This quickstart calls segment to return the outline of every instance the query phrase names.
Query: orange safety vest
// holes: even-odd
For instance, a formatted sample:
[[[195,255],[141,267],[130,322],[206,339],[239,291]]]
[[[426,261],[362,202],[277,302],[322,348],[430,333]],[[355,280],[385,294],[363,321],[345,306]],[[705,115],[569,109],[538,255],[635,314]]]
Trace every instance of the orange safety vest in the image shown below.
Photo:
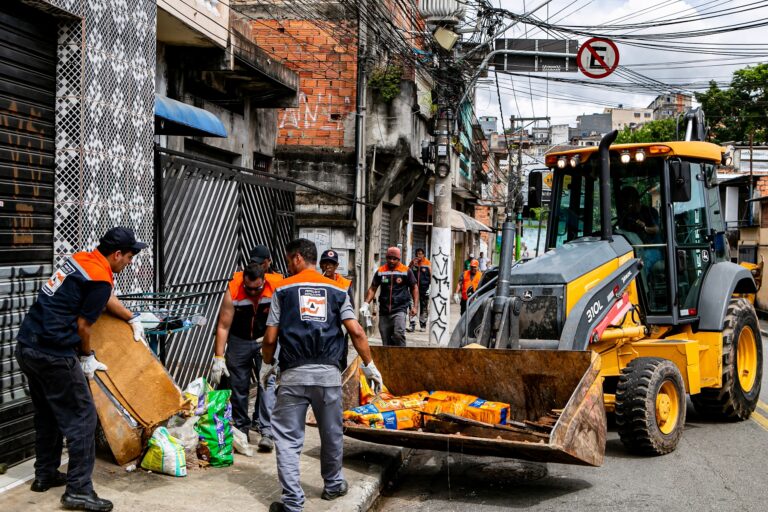
[[[348,279],[337,273],[335,275],[335,281],[339,283],[339,284],[343,289],[348,290],[353,282],[349,279]]]
[[[468,292],[469,288],[472,287],[473,291],[477,291],[480,281],[482,277],[482,272],[477,272],[473,278],[471,275],[469,270],[464,271],[462,279],[462,299],[466,301],[469,297]]]
[[[275,289],[283,279],[282,275],[274,273],[265,274],[265,283],[261,294],[257,297],[251,298],[246,294],[243,281],[243,271],[234,273],[228,287],[235,310],[234,316],[230,330],[230,334],[243,339],[255,339],[261,337],[266,326],[265,324]]]

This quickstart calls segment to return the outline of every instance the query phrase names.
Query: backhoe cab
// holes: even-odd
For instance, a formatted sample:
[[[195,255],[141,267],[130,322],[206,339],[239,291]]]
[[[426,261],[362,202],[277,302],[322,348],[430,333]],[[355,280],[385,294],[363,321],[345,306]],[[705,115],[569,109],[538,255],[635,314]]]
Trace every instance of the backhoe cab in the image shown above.
[[[491,280],[475,294],[451,339],[451,346],[460,347],[475,343],[491,348],[589,350],[599,354],[606,411],[615,412],[620,438],[630,451],[660,455],[675,450],[685,423],[686,395],[690,395],[698,411],[709,417],[731,420],[748,418],[758,402],[762,370],[762,342],[754,308],[749,299],[758,289],[751,271],[730,262],[716,181],[716,168],[724,156],[721,147],[706,142],[682,141],[647,144],[610,145],[617,133],[612,131],[599,146],[548,154],[545,161],[553,174],[545,254],[525,263],[508,263],[504,286]]]

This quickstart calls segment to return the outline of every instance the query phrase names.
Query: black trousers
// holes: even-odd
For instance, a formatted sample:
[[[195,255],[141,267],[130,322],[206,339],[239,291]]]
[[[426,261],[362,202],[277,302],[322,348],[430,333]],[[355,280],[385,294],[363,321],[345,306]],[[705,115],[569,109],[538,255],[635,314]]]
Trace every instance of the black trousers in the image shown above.
[[[36,445],[35,478],[44,481],[52,481],[61,462],[63,438],[67,440],[69,459],[66,491],[72,493],[88,493],[93,490],[92,476],[95,460],[95,432],[97,424],[97,415],[88,382],[76,357],[55,357],[17,343],[15,355],[21,369],[27,378],[31,397],[35,409],[34,422],[36,433]]]
[[[262,435],[272,438],[271,413],[276,399],[275,380],[274,376],[270,377],[266,391],[258,385],[256,401],[252,420],[248,415],[248,403],[252,372],[258,376],[262,364],[261,351],[261,343],[254,340],[246,340],[231,336],[227,341],[226,354],[226,364],[230,373],[229,382],[229,387],[232,391],[230,402],[232,406],[233,424],[246,435],[252,428],[258,431]]]

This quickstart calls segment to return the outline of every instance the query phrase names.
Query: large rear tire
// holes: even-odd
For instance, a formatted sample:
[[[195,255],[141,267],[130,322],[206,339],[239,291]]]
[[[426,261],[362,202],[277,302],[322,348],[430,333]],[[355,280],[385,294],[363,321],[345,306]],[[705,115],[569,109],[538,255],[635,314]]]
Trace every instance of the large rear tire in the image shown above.
[[[676,365],[670,361],[665,359],[644,357],[633,360],[622,371],[617,385],[616,396],[615,419],[621,441],[629,451],[646,455],[661,455],[674,451],[683,432],[686,414],[686,393],[682,377]]]
[[[752,304],[744,298],[731,299],[725,318],[723,334],[722,371],[722,388],[703,388],[699,394],[691,396],[697,412],[708,418],[729,421],[747,420],[756,407],[760,393],[762,374],[762,341],[758,321]]]

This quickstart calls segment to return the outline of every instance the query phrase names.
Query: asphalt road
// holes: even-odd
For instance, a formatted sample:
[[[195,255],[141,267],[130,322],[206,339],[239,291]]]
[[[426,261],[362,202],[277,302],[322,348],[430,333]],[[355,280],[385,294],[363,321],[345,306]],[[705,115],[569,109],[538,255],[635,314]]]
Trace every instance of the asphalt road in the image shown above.
[[[500,458],[465,456],[460,454],[415,450],[394,481],[382,494],[373,510],[381,512],[433,511],[437,512],[466,511],[479,512],[518,509],[541,511],[613,511],[662,510],[666,512],[681,511],[768,511],[768,399],[764,398],[750,420],[732,424],[711,423],[699,417],[689,401],[686,426],[683,437],[676,451],[664,456],[651,458],[634,456],[625,452],[614,427],[609,426],[605,464],[598,468],[534,463]],[[768,336],[764,335],[764,371],[762,381],[762,397],[768,397]]]

